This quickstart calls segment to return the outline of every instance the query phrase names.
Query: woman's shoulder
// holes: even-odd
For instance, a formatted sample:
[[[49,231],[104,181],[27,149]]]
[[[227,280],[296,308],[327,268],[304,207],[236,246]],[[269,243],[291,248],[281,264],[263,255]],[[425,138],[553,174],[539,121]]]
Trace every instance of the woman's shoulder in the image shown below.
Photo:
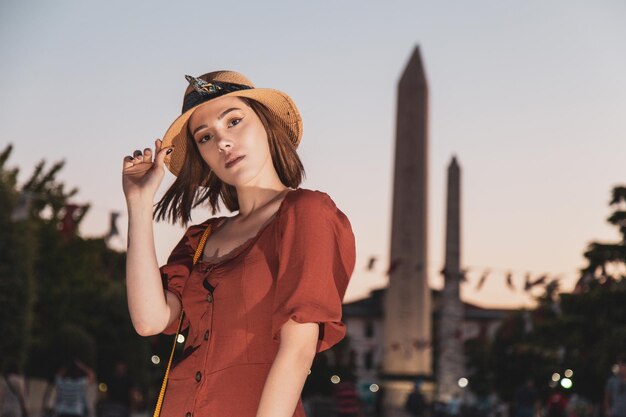
[[[347,257],[354,253],[354,235],[351,224],[348,218],[337,206],[328,193],[321,191],[302,188],[298,188],[288,193],[284,201],[284,206],[279,216],[277,232],[280,239],[287,237],[287,241],[292,242],[295,237],[302,242],[318,242],[316,244],[324,240],[332,240],[337,247],[343,248]],[[314,239],[313,241],[306,239]]]
[[[285,198],[287,207],[301,211],[312,211],[330,209],[331,211],[338,210],[337,206],[331,197],[325,192],[318,190],[303,188],[297,188],[288,193]]]
[[[322,222],[328,222],[342,225],[346,227],[350,228],[350,223],[344,212],[338,208],[333,199],[327,193],[322,191],[303,188],[298,188],[288,193],[285,199],[285,203],[281,215],[286,221],[294,221],[298,223],[303,227],[309,226],[314,227]]]

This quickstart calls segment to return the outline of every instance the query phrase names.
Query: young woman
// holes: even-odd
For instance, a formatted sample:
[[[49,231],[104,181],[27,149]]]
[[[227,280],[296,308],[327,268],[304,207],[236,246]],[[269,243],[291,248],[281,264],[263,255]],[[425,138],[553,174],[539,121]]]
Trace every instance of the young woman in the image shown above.
[[[331,347],[344,338],[346,330],[341,320],[342,302],[355,263],[355,241],[349,221],[326,193],[298,187],[305,173],[296,151],[303,131],[299,112],[289,96],[274,89],[257,88],[242,74],[231,71],[215,71],[197,78],[188,76],[181,116],[174,121],[162,140],[156,140],[154,154],[149,147],[123,159],[123,185],[129,213],[129,235],[126,276],[129,310],[135,328],[140,335],[175,334],[182,308],[184,312],[183,328],[189,328],[184,351],[170,373],[161,416],[280,417],[305,416],[300,396],[315,354]],[[214,217],[188,228],[163,267],[157,267],[152,228],[153,217],[188,224],[191,208],[207,200]],[[164,164],[177,178],[153,210],[154,196],[164,176]],[[233,216],[216,217],[220,199]],[[202,256],[194,265],[193,256],[200,245]]]

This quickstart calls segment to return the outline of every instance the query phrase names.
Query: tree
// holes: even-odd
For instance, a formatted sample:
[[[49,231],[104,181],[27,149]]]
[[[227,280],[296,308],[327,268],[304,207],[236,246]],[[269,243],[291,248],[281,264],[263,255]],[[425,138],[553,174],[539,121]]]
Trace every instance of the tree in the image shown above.
[[[34,274],[37,252],[38,252],[35,225],[31,222],[22,221],[14,222],[12,218],[13,210],[18,204],[19,194],[16,188],[18,169],[7,169],[5,165],[13,148],[9,145],[0,154],[0,213],[0,276],[0,335],[0,369],[3,373],[9,365],[17,365],[21,370],[26,362],[26,355],[31,343],[31,331],[34,317],[35,289],[35,278]]]
[[[615,186],[612,191],[612,196],[609,205],[615,208],[614,213],[606,220],[611,224],[617,227],[622,237],[620,241],[611,243],[592,242],[584,254],[588,264],[582,271],[582,275],[576,286],[576,292],[590,291],[591,287],[598,284],[607,286],[611,289],[620,290],[626,290],[626,186]]]
[[[552,280],[544,286],[544,293],[537,298],[537,307],[528,311],[522,310],[505,321],[498,332],[492,347],[492,371],[495,375],[495,384],[504,398],[510,399],[515,385],[527,378],[534,378],[540,391],[546,395],[553,373],[559,373],[562,378],[564,369],[572,369],[572,390],[596,402],[601,401],[604,384],[616,356],[626,348],[626,261],[626,187],[614,187],[610,205],[617,208],[607,221],[619,228],[622,238],[621,242],[611,243],[592,242],[584,254],[588,264],[581,271],[581,277],[573,293],[560,293],[558,280]]]
[[[90,205],[73,205],[71,200],[78,192],[76,188],[69,190],[56,178],[65,163],[59,161],[48,168],[44,160],[39,163],[30,177],[20,188],[17,183],[18,169],[7,169],[6,164],[12,149],[10,145],[0,155],[0,238],[0,306],[1,312],[0,327],[2,331],[0,360],[3,366],[16,362],[24,366],[28,375],[50,378],[56,369],[67,356],[78,357],[96,370],[101,378],[113,371],[111,364],[118,359],[128,361],[133,375],[146,385],[149,380],[153,366],[149,360],[153,349],[149,339],[138,337],[131,324],[126,304],[125,281],[125,254],[108,248],[103,238],[82,238],[77,230]]]

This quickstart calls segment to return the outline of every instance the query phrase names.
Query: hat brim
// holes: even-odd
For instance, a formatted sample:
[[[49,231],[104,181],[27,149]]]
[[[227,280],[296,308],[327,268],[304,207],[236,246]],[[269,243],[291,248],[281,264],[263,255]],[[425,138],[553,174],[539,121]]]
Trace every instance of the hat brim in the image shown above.
[[[244,97],[257,101],[266,106],[275,117],[277,121],[284,125],[288,131],[289,136],[295,148],[298,146],[302,136],[302,121],[301,116],[292,99],[287,95],[279,90],[264,88],[252,88],[254,89],[241,90],[228,93],[219,97],[231,96]],[[162,148],[168,147],[173,145],[174,149],[170,154],[165,156],[164,162],[168,169],[176,176],[178,176],[185,162],[187,150],[187,146],[186,133],[188,120],[196,109],[209,101],[207,101],[191,108],[179,116],[170,126],[167,130],[162,140]]]

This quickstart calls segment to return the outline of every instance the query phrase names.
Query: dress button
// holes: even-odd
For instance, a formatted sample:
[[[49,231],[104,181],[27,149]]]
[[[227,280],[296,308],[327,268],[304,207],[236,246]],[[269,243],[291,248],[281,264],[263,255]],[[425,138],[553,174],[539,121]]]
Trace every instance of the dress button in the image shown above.
[[[192,415],[192,413],[191,412],[187,412],[185,416],[187,417],[191,417]]]
[[[204,335],[204,339],[205,341],[209,339],[209,334],[210,334],[209,330],[207,330]]]
[[[202,372],[198,371],[195,376],[196,381],[199,382],[200,382],[201,378],[201,373]]]
[[[210,292],[207,297],[207,301],[210,303],[214,302],[213,301],[213,296]]]

